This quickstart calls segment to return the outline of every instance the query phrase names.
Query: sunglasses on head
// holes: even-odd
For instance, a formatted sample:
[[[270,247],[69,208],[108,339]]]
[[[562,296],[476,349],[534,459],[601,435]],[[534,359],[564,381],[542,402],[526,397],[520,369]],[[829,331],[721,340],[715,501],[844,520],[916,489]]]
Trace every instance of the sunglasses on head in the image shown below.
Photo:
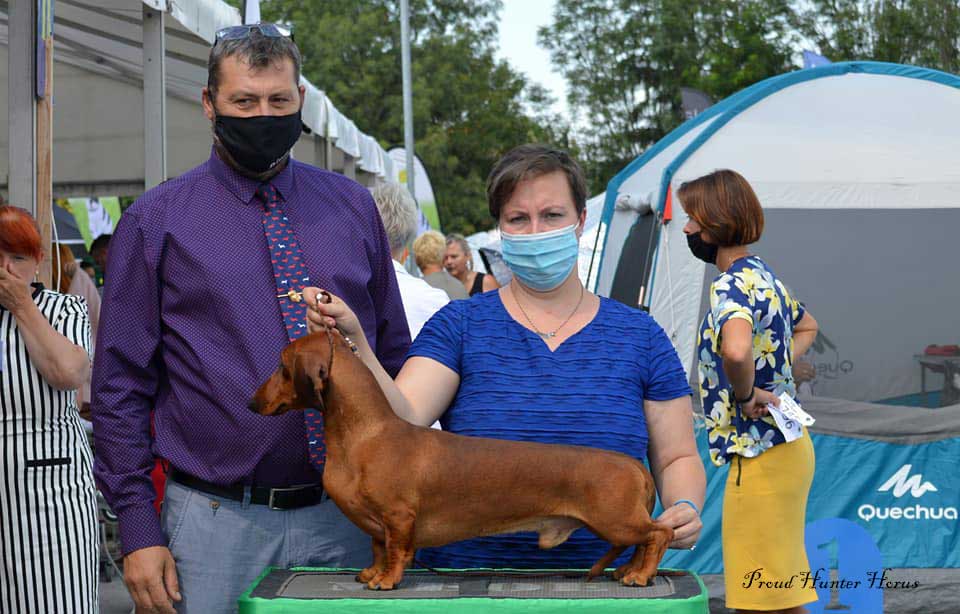
[[[216,32],[215,44],[227,40],[237,40],[250,37],[254,31],[258,32],[261,36],[269,38],[289,38],[294,41],[292,29],[272,23],[257,23],[255,24],[249,24],[230,26],[222,28]]]

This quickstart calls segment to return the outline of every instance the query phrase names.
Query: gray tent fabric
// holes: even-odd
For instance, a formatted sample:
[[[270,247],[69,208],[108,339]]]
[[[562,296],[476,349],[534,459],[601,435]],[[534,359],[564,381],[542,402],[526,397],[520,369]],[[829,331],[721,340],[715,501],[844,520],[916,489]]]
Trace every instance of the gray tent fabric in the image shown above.
[[[633,308],[638,305],[642,288],[652,263],[653,252],[659,232],[660,218],[651,211],[639,216],[635,224],[631,227],[628,235],[623,245],[623,249],[612,284],[609,297]]]
[[[960,284],[947,282],[956,278],[955,229],[960,227],[960,209],[870,210],[833,209],[815,212],[792,209],[766,209],[763,237],[750,251],[764,260],[818,321],[820,335],[804,359],[813,363],[817,371],[812,393],[819,396],[867,402],[883,401],[892,405],[911,406],[904,411],[911,412],[928,401],[921,391],[933,394],[949,389],[940,373],[927,372],[925,385],[920,363],[927,345],[957,343],[960,337],[956,314],[960,301]],[[709,305],[709,286],[718,273],[714,266],[705,268],[699,312],[701,320]],[[944,394],[939,404],[950,403],[951,396]]]
[[[901,444],[916,444],[960,437],[960,404],[937,408],[907,407],[851,401],[815,396],[801,399],[802,407],[817,420],[810,430],[815,433]]]
[[[83,245],[84,241],[78,228],[76,219],[71,212],[57,205],[53,205],[53,210],[57,233],[56,237],[61,243],[72,244],[78,243]]]

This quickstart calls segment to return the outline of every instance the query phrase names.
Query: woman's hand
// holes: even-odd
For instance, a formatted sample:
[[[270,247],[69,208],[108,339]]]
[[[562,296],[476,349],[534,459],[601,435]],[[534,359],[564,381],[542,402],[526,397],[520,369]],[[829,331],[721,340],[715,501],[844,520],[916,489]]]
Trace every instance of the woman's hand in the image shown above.
[[[793,364],[792,371],[795,382],[799,384],[805,382],[814,380],[816,377],[816,368],[812,363],[804,359],[797,359]]]
[[[15,317],[25,305],[32,302],[29,282],[19,277],[8,267],[8,269],[0,268],[0,305],[12,313]]]
[[[303,288],[302,294],[307,306],[308,331],[312,333],[324,330],[324,328],[335,327],[343,334],[349,337],[359,346],[366,343],[365,335],[358,318],[345,302],[337,296],[314,287]],[[328,296],[330,302],[324,302]]]
[[[674,529],[674,538],[669,547],[675,549],[692,549],[698,540],[703,526],[699,514],[689,505],[685,503],[678,503],[666,509],[657,519]]]
[[[769,415],[768,404],[772,404],[776,407],[779,407],[780,401],[778,397],[773,393],[763,389],[755,387],[753,391],[753,397],[746,403],[741,404],[741,410],[743,414],[752,419],[757,419]]]

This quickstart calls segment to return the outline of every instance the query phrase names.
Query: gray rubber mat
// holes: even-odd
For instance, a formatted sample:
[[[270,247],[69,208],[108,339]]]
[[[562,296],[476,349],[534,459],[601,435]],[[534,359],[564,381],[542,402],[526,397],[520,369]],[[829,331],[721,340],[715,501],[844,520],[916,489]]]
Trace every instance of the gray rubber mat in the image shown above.
[[[684,599],[700,594],[700,585],[691,575],[657,576],[651,585],[646,587],[625,587],[607,575],[587,583],[585,574],[534,572],[463,573],[459,572],[439,573],[421,570],[407,571],[400,586],[393,591],[374,591],[355,581],[353,572],[273,570],[258,585],[251,596],[259,598],[320,599],[447,599],[470,598],[515,599]]]

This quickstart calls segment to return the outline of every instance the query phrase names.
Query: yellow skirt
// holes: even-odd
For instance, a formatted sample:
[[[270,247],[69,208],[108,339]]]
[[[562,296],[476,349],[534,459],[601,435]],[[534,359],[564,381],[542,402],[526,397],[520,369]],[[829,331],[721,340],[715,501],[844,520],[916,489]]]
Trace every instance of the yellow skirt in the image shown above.
[[[723,505],[722,526],[722,546],[727,607],[733,609],[770,610],[791,608],[818,600],[812,585],[804,587],[803,574],[810,571],[804,545],[804,534],[806,505],[815,465],[814,450],[808,433],[804,429],[804,436],[792,442],[776,445],[754,458],[735,457],[730,463]]]

